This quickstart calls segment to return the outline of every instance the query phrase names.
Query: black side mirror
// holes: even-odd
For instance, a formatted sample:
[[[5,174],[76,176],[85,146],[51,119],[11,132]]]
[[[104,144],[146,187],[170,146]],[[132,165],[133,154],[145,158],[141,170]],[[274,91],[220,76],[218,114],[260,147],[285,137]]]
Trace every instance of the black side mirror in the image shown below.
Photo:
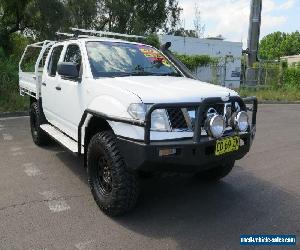
[[[79,72],[77,68],[77,64],[72,62],[61,62],[63,63],[59,63],[57,69],[58,74],[62,76],[63,77],[73,79],[77,79],[79,76]]]

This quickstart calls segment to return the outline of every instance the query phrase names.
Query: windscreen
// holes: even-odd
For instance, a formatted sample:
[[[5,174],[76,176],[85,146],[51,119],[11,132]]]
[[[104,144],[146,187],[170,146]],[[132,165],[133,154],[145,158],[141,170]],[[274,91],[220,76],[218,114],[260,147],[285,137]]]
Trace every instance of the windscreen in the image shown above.
[[[149,46],[144,45],[116,42],[93,41],[91,42],[87,42],[87,52],[92,72],[94,77],[110,77],[133,76],[147,75],[170,76],[182,76],[173,65],[168,61],[166,57],[157,50]]]

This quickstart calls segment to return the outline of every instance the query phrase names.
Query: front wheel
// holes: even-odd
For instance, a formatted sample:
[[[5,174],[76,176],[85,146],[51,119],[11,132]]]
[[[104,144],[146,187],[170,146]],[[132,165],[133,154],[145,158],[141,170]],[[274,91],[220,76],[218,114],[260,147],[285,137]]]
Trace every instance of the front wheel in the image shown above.
[[[229,174],[234,166],[235,161],[233,160],[229,161],[227,161],[220,163],[217,167],[197,173],[196,176],[200,179],[206,181],[217,181],[223,178]]]
[[[136,204],[138,196],[138,182],[136,173],[128,169],[118,149],[115,134],[111,131],[104,131],[94,135],[89,144],[87,154],[87,167],[88,181],[90,185],[91,191],[96,202],[102,211],[108,215],[113,216],[117,216],[125,213],[132,209]]]

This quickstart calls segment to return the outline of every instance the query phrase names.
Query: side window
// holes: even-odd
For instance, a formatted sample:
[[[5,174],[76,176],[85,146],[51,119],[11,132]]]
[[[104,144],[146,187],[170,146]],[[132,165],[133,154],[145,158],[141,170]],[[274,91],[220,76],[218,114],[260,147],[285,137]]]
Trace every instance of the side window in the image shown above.
[[[49,75],[54,77],[56,74],[57,70],[57,66],[63,47],[62,45],[61,45],[58,46],[53,48],[50,60],[49,59],[48,69],[48,73]]]
[[[78,73],[79,71],[80,73],[81,65],[81,54],[80,49],[78,45],[72,44],[73,45],[69,45],[67,48],[64,60],[64,62],[72,62],[77,64]]]

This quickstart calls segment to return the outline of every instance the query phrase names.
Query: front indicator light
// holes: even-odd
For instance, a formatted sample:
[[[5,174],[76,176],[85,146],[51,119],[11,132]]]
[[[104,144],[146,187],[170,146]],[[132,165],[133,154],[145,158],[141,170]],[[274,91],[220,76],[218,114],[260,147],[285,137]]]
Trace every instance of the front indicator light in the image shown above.
[[[159,151],[159,155],[160,157],[174,155],[176,154],[176,149],[172,148],[174,149],[170,148],[171,149],[165,148],[167,149],[160,149]]]

